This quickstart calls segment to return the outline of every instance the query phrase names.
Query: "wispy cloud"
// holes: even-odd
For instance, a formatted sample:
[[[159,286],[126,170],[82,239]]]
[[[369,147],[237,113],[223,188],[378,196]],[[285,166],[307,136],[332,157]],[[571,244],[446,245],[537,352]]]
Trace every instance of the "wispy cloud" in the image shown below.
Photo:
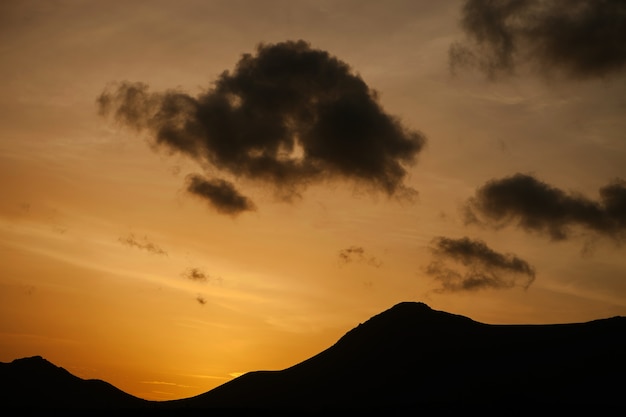
[[[180,274],[182,277],[196,282],[202,283],[213,282],[220,283],[222,282],[222,278],[218,276],[212,276],[210,275],[202,269],[197,267],[191,267],[193,268],[188,268]]]
[[[350,246],[350,247],[340,250],[338,254],[340,263],[342,264],[346,264],[354,262],[357,263],[363,263],[373,267],[378,268],[382,266],[382,262],[373,256],[366,255],[366,252],[364,248],[360,246]]]
[[[432,241],[431,250],[434,259],[426,268],[426,273],[434,278],[441,286],[436,292],[449,292],[468,291],[484,289],[505,289],[520,286],[527,289],[535,279],[535,270],[529,263],[513,254],[506,254],[500,253],[488,247],[486,243],[480,240],[473,240],[467,237],[456,239],[444,237],[437,237]]]
[[[150,252],[157,255],[162,255],[167,256],[167,252],[157,245],[149,240],[148,241],[147,235],[140,239],[136,238],[132,233],[125,237],[121,237],[117,240],[128,246],[133,247]]]
[[[155,385],[163,385],[180,387],[185,388],[192,388],[192,386],[185,385],[176,383],[161,381],[141,381],[141,383]]]

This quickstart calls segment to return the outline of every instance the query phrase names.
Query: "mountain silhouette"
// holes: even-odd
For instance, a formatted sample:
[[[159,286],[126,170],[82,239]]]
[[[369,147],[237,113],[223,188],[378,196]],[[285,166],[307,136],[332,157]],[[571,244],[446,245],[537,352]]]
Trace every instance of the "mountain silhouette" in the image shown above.
[[[375,316],[350,331],[328,349],[292,367],[279,371],[258,371],[245,374],[201,395],[179,400],[160,402],[143,401],[126,394],[103,382],[82,380],[38,357],[19,360],[0,366],[0,382],[9,388],[12,399],[1,401],[27,401],[34,398],[42,404],[72,408],[98,407],[125,408],[144,407],[152,415],[326,415],[357,413],[371,415],[404,415],[407,411],[426,415],[475,411],[495,415],[525,415],[552,407],[559,412],[623,408],[626,389],[626,317],[616,317],[583,323],[544,325],[492,325],[476,322],[467,317],[434,310],[422,303],[404,302]]]
[[[87,410],[96,411],[131,410],[149,407],[150,402],[133,396],[122,391],[107,382],[95,379],[86,380],[73,375],[63,368],[54,365],[40,356],[13,360],[11,363],[0,363],[0,407],[11,411],[28,410]]]
[[[458,410],[470,408],[477,410],[521,409],[539,405],[567,406],[571,409],[586,406],[622,406],[626,371],[626,318],[620,317],[577,324],[543,325],[486,325],[461,316],[434,310],[422,303],[405,302],[397,305],[351,330],[332,347],[305,361],[285,370],[251,372],[196,397],[172,403],[191,408],[202,408],[318,411],[323,415],[325,410],[351,410],[388,412],[392,410]]]

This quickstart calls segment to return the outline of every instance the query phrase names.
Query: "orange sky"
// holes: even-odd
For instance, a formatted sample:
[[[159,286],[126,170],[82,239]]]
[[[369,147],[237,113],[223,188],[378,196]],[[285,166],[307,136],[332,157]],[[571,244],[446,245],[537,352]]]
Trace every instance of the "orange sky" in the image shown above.
[[[451,75],[448,68],[449,44],[464,37],[459,25],[462,1],[265,1],[37,1],[3,2],[1,16],[0,180],[0,362],[38,354],[83,378],[101,378],[132,394],[149,399],[175,399],[200,394],[246,371],[286,368],[330,346],[350,328],[401,301],[423,301],[433,307],[489,323],[535,323],[578,322],[626,314],[626,259],[623,244],[578,227],[569,239],[557,241],[510,226],[497,230],[464,224],[460,207],[487,181],[520,173],[531,174],[555,187],[596,200],[599,189],[615,178],[626,178],[625,109],[626,78],[621,74],[585,79],[547,78],[522,67],[517,75],[490,80],[474,69]],[[95,100],[112,81],[146,82],[154,92],[176,87],[194,95],[207,89],[223,70],[232,70],[243,53],[254,53],[257,44],[302,39],[348,63],[378,95],[382,108],[409,128],[423,132],[429,141],[405,179],[420,195],[414,202],[401,201],[341,180],[312,184],[292,203],[277,200],[271,189],[245,177],[237,182],[259,209],[233,217],[220,214],[184,190],[184,176],[203,169],[193,160],[150,147],[150,132],[139,133],[99,116]],[[515,254],[534,266],[537,279],[528,287],[440,292],[438,282],[425,272],[432,256],[429,247],[436,236],[481,239],[498,252]],[[339,254],[347,248],[363,248],[346,262]],[[204,279],[189,279],[193,269]]]

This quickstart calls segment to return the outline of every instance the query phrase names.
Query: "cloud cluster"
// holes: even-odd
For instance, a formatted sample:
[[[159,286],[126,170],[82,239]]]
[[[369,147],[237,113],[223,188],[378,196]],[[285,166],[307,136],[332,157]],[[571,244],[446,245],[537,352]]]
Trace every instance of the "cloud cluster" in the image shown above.
[[[189,268],[186,270],[181,274],[183,277],[193,281],[200,282],[208,282],[211,278],[209,275],[199,268]]]
[[[463,8],[461,25],[467,36],[466,41],[453,44],[449,51],[450,62],[453,72],[457,67],[470,66],[478,67],[492,78],[502,74],[513,73],[519,65],[529,63],[544,74],[556,73],[579,79],[601,77],[624,71],[626,66],[626,2],[618,0],[466,0]]]
[[[131,247],[135,247],[139,249],[144,250],[157,255],[163,255],[167,256],[167,252],[160,247],[154,243],[148,240],[147,236],[144,236],[143,239],[137,239],[132,233],[125,237],[120,237],[119,241],[126,245]]]
[[[528,175],[518,173],[512,176],[489,181],[477,190],[475,196],[470,199],[465,208],[466,222],[498,228],[513,224],[527,231],[543,234],[554,240],[563,240],[571,237],[575,227],[621,242],[626,238],[626,182],[618,179],[599,189],[599,200],[595,201],[577,193],[568,193]]]
[[[339,259],[340,263],[345,264],[353,262],[362,263],[378,268],[382,266],[382,262],[373,256],[366,256],[364,248],[359,246],[352,246],[347,248],[346,248],[339,251]]]
[[[531,285],[535,278],[535,269],[524,260],[512,254],[503,254],[495,251],[479,240],[473,240],[467,237],[456,239],[444,237],[438,237],[433,240],[431,248],[434,259],[426,268],[426,273],[434,277],[441,285],[439,292],[448,292],[467,291],[485,289],[505,289],[520,286],[526,289]]]
[[[350,180],[383,192],[390,196],[404,196],[416,193],[404,184],[407,174],[406,168],[414,163],[426,140],[420,132],[407,129],[398,119],[386,113],[378,102],[377,94],[345,63],[325,51],[312,48],[307,42],[301,40],[258,45],[256,54],[244,54],[232,72],[224,71],[209,89],[195,97],[180,91],[151,92],[146,84],[125,82],[110,86],[97,98],[100,114],[112,116],[120,123],[140,131],[149,131],[157,146],[189,156],[210,169],[268,184],[287,199],[297,196],[302,188],[311,183],[330,180]],[[236,191],[231,184],[192,178],[189,190],[205,198],[217,208],[226,207],[225,212],[231,213],[229,201],[224,207],[224,194],[235,197],[235,210],[254,206]],[[208,193],[198,192],[198,185],[210,184]]]

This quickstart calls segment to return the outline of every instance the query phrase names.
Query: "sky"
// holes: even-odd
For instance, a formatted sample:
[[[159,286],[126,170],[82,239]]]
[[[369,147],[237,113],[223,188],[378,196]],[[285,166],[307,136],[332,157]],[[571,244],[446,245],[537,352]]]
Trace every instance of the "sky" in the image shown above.
[[[369,1],[206,0],[150,1],[10,0],[0,4],[0,80],[0,186],[0,362],[38,354],[81,377],[103,379],[140,398],[165,400],[199,395],[247,371],[285,369],[329,347],[354,326],[402,301],[422,301],[432,307],[491,324],[582,322],[626,314],[626,47],[626,7],[623,1]]]

